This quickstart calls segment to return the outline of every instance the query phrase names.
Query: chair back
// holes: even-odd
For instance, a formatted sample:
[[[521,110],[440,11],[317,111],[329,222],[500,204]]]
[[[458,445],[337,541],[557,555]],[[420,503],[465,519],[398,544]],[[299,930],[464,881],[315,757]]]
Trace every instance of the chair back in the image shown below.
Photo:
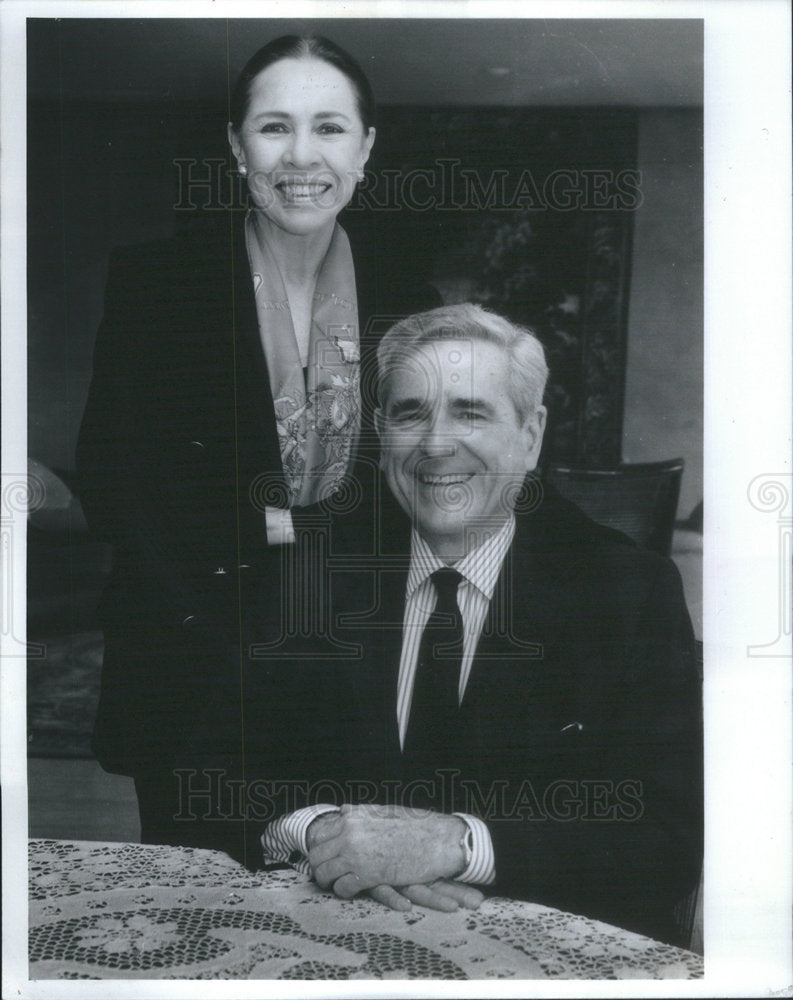
[[[623,532],[641,546],[665,555],[670,555],[684,461],[681,457],[660,462],[627,464],[611,469],[574,468],[560,465],[549,466],[544,470],[543,479],[554,486],[562,495],[576,504],[596,522]]]

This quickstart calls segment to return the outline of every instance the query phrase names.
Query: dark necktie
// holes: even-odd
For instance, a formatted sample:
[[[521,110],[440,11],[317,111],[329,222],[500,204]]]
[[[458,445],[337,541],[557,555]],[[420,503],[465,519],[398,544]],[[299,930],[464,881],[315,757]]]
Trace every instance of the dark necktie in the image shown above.
[[[438,596],[436,605],[425,626],[420,643],[404,752],[414,757],[436,756],[445,750],[455,735],[458,713],[458,691],[463,648],[463,630],[462,619],[457,600],[457,587],[462,578],[458,571],[443,567],[433,573],[431,579]]]

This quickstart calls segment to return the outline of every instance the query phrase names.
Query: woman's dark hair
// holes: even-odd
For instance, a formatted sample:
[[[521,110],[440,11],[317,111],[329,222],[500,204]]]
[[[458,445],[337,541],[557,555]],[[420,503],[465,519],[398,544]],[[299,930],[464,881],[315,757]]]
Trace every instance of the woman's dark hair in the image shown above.
[[[311,57],[327,62],[345,75],[355,91],[360,118],[366,131],[374,124],[374,97],[369,81],[357,61],[338,45],[323,36],[310,35],[306,36],[286,35],[273,40],[261,48],[248,60],[237,81],[231,97],[230,108],[230,119],[233,130],[238,133],[246,116],[249,104],[251,83],[263,70],[285,58],[304,58]]]

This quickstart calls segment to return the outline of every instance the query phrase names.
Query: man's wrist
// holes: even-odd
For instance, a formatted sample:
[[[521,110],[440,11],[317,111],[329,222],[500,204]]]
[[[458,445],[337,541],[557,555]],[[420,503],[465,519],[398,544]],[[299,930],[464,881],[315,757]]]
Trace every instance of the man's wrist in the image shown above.
[[[444,815],[442,819],[447,829],[443,838],[438,838],[439,849],[442,843],[443,857],[439,863],[444,873],[442,877],[455,878],[466,870],[466,853],[464,845],[467,832],[467,827],[464,821],[460,817],[452,815]]]
[[[463,867],[456,877],[461,877],[470,867],[473,854],[473,838],[470,826],[466,822],[465,827],[465,832],[459,843],[464,853],[464,858]]]
[[[315,804],[283,815],[267,824],[261,839],[266,861],[294,863],[295,857],[306,856],[308,852],[306,841],[308,828],[317,817],[329,812],[335,814],[338,810],[336,806],[331,805]]]
[[[463,845],[466,854],[467,866],[455,877],[459,881],[474,884],[491,884],[495,879],[495,860],[492,840],[487,826],[480,818],[464,813],[454,813],[466,824],[466,834]]]
[[[308,851],[312,850],[317,842],[321,842],[324,838],[322,835],[325,828],[331,823],[335,823],[338,815],[338,809],[334,808],[318,815],[312,820],[306,829],[305,834],[305,843]]]

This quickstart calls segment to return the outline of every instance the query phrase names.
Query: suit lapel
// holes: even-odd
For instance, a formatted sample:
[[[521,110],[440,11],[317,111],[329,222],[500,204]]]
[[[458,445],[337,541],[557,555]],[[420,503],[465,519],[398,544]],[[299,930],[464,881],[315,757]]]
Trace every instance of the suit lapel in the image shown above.
[[[497,735],[498,739],[506,738],[517,729],[524,735],[528,726],[542,732],[555,724],[558,695],[568,687],[565,672],[569,666],[569,658],[565,652],[566,621],[570,620],[565,589],[559,585],[548,557],[538,542],[538,533],[544,535],[542,519],[518,513],[515,538],[502,567],[473,663],[462,706],[463,725],[479,732],[485,746]]]
[[[546,614],[544,605],[548,595],[536,586],[536,577],[524,540],[517,534],[504,560],[473,661],[462,705],[463,718],[478,719],[480,724],[504,726],[510,724],[510,719],[521,715],[544,667]]]

